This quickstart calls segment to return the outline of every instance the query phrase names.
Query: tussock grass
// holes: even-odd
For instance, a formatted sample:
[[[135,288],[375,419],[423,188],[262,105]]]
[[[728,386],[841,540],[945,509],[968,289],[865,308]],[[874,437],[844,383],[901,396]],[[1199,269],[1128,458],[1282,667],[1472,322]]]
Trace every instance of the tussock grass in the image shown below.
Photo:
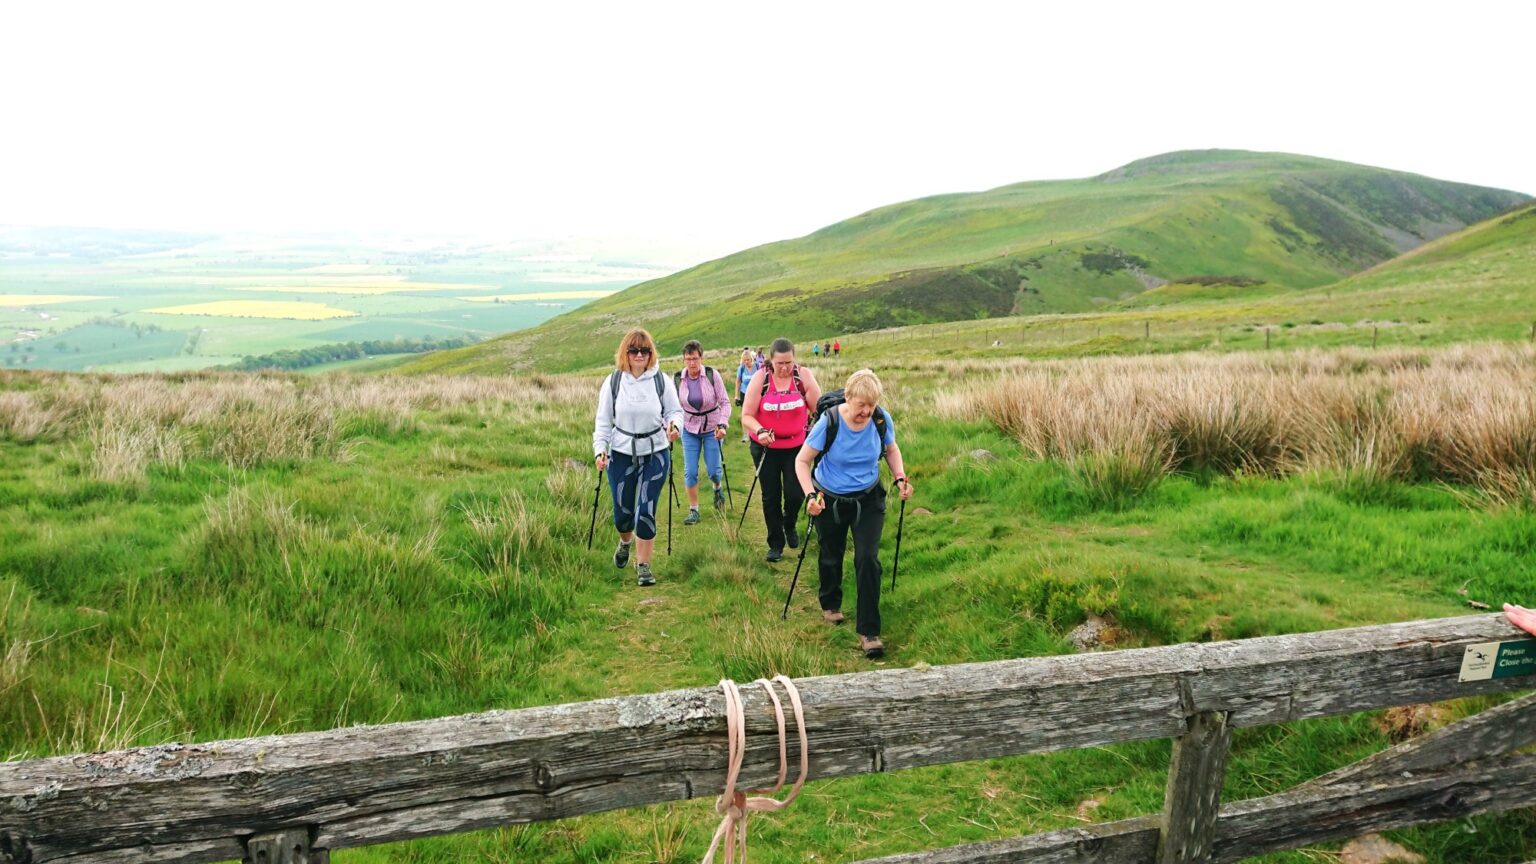
[[[1536,350],[1483,344],[1435,351],[1311,351],[1280,355],[1186,355],[1008,364],[1002,375],[940,398],[935,405],[941,416],[989,420],[1016,439],[1031,457],[1063,462],[1087,499],[1111,506],[1136,498],[1168,473],[1283,476],[1312,471],[1334,472],[1356,484],[1369,481],[1440,482],[1466,488],[1477,499],[1503,505],[1536,506]]]
[[[75,376],[0,372],[0,436],[22,443],[82,441],[93,476],[108,483],[140,481],[151,467],[177,473],[191,460],[210,458],[235,468],[345,456],[344,440],[355,436],[392,437],[413,432],[420,411],[465,411],[467,416],[498,417],[521,411],[539,415],[592,399],[592,387],[579,379],[556,377],[360,379],[347,376],[313,379],[275,375],[200,373],[170,376]],[[44,385],[22,388],[24,382]]]

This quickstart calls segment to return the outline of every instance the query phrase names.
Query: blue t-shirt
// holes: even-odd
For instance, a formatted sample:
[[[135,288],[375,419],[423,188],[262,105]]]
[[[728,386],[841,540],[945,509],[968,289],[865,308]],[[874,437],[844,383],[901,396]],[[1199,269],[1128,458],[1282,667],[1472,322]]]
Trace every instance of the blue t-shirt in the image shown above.
[[[824,453],[812,476],[819,487],[836,494],[849,495],[864,491],[879,481],[879,459],[885,448],[895,443],[895,428],[890,416],[885,414],[885,441],[877,440],[877,427],[873,416],[863,430],[855,432],[839,415],[839,428],[831,451]],[[806,439],[805,444],[819,451],[824,451],[828,420],[825,415],[817,419]],[[876,410],[884,414],[884,409],[877,406]]]

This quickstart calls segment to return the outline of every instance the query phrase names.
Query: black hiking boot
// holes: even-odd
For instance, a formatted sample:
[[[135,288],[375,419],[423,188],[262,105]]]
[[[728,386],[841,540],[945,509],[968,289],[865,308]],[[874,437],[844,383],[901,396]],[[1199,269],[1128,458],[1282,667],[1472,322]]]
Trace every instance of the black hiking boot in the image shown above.
[[[622,569],[627,566],[630,556],[631,544],[621,542],[618,546],[613,556],[613,561],[616,568]]]

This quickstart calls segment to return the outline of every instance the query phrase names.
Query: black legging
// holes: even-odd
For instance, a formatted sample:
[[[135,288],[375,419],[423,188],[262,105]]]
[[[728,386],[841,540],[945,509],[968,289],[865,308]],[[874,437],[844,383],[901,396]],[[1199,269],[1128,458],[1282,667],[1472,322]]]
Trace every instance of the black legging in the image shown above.
[[[798,447],[777,449],[764,447],[754,442],[751,446],[754,465],[763,460],[758,471],[758,479],[762,489],[761,497],[767,534],[767,542],[770,549],[782,551],[786,542],[786,532],[794,530],[800,506],[804,499],[795,474],[794,464],[799,451]]]
[[[822,610],[840,611],[843,599],[843,559],[850,528],[853,537],[856,598],[856,632],[867,637],[878,637],[881,632],[879,597],[882,567],[879,558],[879,546],[883,528],[886,492],[882,487],[876,486],[864,495],[843,498],[827,495],[824,512],[815,519],[818,544],[819,599]]]

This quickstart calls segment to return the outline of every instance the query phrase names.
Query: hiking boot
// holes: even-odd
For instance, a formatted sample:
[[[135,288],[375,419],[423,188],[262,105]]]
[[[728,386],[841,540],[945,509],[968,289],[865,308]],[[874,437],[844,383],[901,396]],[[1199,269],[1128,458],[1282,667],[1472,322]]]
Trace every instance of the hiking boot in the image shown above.
[[[860,648],[867,659],[873,660],[882,658],[885,654],[883,644],[878,636],[874,637],[866,637],[860,633],[859,638]]]
[[[723,509],[726,504],[726,499],[723,488],[719,486],[714,486],[713,505],[716,509]]]
[[[654,575],[648,563],[639,563],[636,568],[638,585],[642,587],[654,586],[656,582]]]
[[[788,526],[786,533],[787,545],[793,549],[799,547],[799,536],[795,526]]]
[[[822,615],[824,622],[834,625],[841,625],[845,623],[846,619],[844,615],[840,611],[834,610],[822,610]]]
[[[613,561],[616,568],[623,569],[627,566],[630,556],[631,544],[621,542],[618,546],[613,556]]]
[[[770,563],[776,563],[783,559],[783,554],[782,549],[776,548],[770,548],[765,556],[765,560]]]
[[[688,513],[683,522],[684,525],[693,525],[698,524],[701,520],[700,511],[696,508],[690,508]]]

